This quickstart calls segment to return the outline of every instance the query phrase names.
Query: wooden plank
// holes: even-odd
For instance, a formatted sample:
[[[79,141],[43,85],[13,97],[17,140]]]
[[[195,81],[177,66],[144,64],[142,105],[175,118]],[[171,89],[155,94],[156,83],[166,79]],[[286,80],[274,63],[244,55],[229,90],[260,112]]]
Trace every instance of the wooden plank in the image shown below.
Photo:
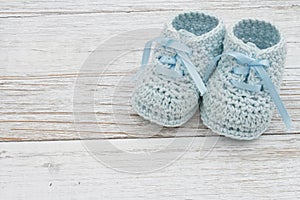
[[[78,135],[73,123],[73,97],[75,81],[80,68],[87,58],[101,43],[112,35],[119,34],[129,30],[159,27],[178,12],[171,9],[188,10],[203,10],[220,16],[228,25],[243,17],[258,17],[273,21],[280,27],[287,38],[288,46],[287,68],[284,75],[281,95],[293,119],[295,128],[291,133],[298,134],[300,129],[300,83],[298,79],[300,72],[298,65],[300,59],[298,55],[300,39],[298,34],[300,30],[299,20],[299,1],[229,1],[204,1],[200,4],[194,1],[178,2],[170,4],[166,1],[136,2],[126,0],[105,2],[99,1],[80,2],[75,3],[71,1],[28,1],[24,3],[14,0],[0,4],[0,93],[1,97],[0,114],[0,140],[4,141],[19,140],[44,140],[137,137],[144,137],[148,135],[159,137],[184,136],[197,136],[214,135],[201,124],[195,123],[199,119],[196,115],[191,123],[180,129],[164,129],[151,134],[141,127],[148,124],[133,113],[128,102],[132,87],[122,87],[122,92],[118,94],[112,92],[118,87],[117,83],[123,76],[129,76],[133,69],[138,69],[141,56],[142,45],[133,53],[125,56],[113,63],[105,73],[85,73],[86,78],[101,77],[95,96],[95,112],[97,121],[85,121],[85,127],[98,122],[99,128],[88,128],[84,134]],[[285,129],[278,115],[275,115],[270,128],[265,134],[286,134]],[[116,45],[114,49],[119,50],[121,46]],[[161,6],[167,8],[161,10]],[[113,105],[109,102],[113,99]],[[117,109],[119,114],[115,116]],[[104,63],[99,62],[99,66]]]
[[[191,0],[171,2],[166,0],[137,1],[127,0],[114,0],[108,2],[104,0],[96,1],[98,0],[80,1],[75,3],[70,0],[59,0],[61,1],[53,0],[48,1],[40,0],[30,0],[23,3],[18,0],[12,0],[8,2],[3,0],[1,0],[1,13],[8,14],[14,14],[12,15],[21,14],[40,14],[44,15],[46,14],[50,15],[57,14],[79,14],[102,13],[110,13],[123,12],[127,13],[138,12],[152,12],[196,9],[201,10],[233,10],[248,9],[254,10],[266,8],[283,9],[299,7],[299,0],[289,0],[285,1],[269,0],[263,1],[254,0],[250,1],[246,0],[201,0],[201,2]]]
[[[237,199],[297,199],[300,194],[300,135],[288,135],[286,136],[263,136],[258,140],[247,142],[235,141],[221,137],[193,138],[177,138],[178,145],[171,148],[166,145],[174,143],[174,139],[143,139],[101,140],[94,141],[100,148],[110,143],[121,150],[107,148],[101,150],[105,165],[95,160],[86,150],[79,141],[35,142],[18,142],[0,143],[0,193],[2,199],[121,199]],[[106,167],[118,163],[118,170],[141,172],[137,174],[131,173],[122,173]],[[160,164],[165,167],[151,173],[142,173],[141,169],[154,169]],[[144,155],[151,157],[155,152],[157,153],[149,163],[137,156]],[[171,164],[169,158],[177,158],[181,153],[185,154]],[[185,146],[179,144],[187,144],[193,141],[190,148],[186,150]],[[128,151],[132,158],[128,160],[123,151]],[[146,168],[146,164],[152,164],[153,168]]]

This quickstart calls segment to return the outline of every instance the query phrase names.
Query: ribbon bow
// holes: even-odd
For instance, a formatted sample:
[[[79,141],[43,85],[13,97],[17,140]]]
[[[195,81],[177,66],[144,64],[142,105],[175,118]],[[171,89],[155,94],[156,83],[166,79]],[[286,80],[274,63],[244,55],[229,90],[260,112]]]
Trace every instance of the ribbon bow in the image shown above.
[[[265,59],[261,60],[252,58],[244,54],[236,52],[227,52],[229,53],[224,53],[214,58],[212,65],[209,66],[204,76],[204,82],[206,83],[211,75],[215,69],[217,63],[222,56],[226,55],[235,58],[238,64],[243,65],[233,68],[233,73],[241,75],[245,75],[246,79],[242,82],[231,80],[231,82],[234,86],[238,88],[255,92],[261,91],[266,88],[270,95],[276,107],[284,122],[287,129],[290,130],[292,125],[291,119],[274,85],[265,68],[270,66],[269,61]],[[255,70],[255,74],[262,80],[262,85],[257,85],[249,84],[248,81],[249,74],[251,69]]]
[[[183,71],[182,70],[175,67],[176,63],[176,61],[180,61],[190,75],[199,91],[201,96],[207,91],[206,87],[203,81],[197,71],[195,66],[192,63],[189,58],[189,56],[191,52],[190,48],[183,44],[173,39],[166,38],[162,37],[157,37],[152,40],[148,41],[145,45],[142,60],[141,66],[141,70],[137,71],[136,78],[140,76],[147,65],[149,60],[151,49],[153,42],[155,42],[161,45],[161,46],[170,48],[174,49],[176,53],[175,57],[160,56],[159,61],[164,64],[168,64],[170,68],[162,68],[161,66],[157,66],[157,70],[162,74],[166,74],[172,77],[179,77],[184,75]]]

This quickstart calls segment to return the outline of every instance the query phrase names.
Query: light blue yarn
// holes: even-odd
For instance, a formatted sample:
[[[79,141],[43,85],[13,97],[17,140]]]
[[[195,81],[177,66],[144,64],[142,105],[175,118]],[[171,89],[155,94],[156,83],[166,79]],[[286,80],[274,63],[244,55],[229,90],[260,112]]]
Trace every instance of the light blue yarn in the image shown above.
[[[174,59],[178,53],[174,49],[160,45],[157,45],[154,50],[151,62],[140,76],[135,89],[132,95],[132,107],[139,115],[146,119],[161,125],[169,127],[176,127],[182,125],[192,117],[199,107],[199,93],[193,79],[190,74],[199,73],[201,78],[204,73],[205,69],[214,57],[222,52],[222,43],[224,38],[225,30],[223,23],[218,18],[200,13],[192,12],[178,15],[171,23],[166,25],[162,32],[161,37],[166,38],[170,38],[184,44],[192,50],[188,60],[184,55],[180,55],[181,59],[175,59],[176,63],[174,64]],[[170,68],[170,64],[174,65],[172,68],[183,70],[184,76],[177,77],[168,75],[168,73],[163,73],[164,69]],[[195,65],[196,69],[195,73],[190,73],[184,66],[189,59]]]
[[[290,120],[282,104],[278,101],[279,97],[275,97],[279,88],[283,73],[286,54],[286,45],[284,40],[277,28],[265,21],[253,20],[242,20],[237,24],[227,33],[224,43],[224,53],[215,70],[207,83],[208,92],[203,96],[203,100],[201,106],[201,116],[203,123],[217,133],[235,139],[250,140],[258,137],[268,128],[274,112],[274,101],[276,103],[288,128],[290,125]],[[245,68],[245,63],[238,62],[243,59],[236,59],[236,56],[228,55],[231,52],[240,52],[248,59],[253,59],[250,63],[255,61],[258,67],[253,70]],[[261,66],[269,66],[264,68]],[[207,75],[204,79],[208,79]]]
[[[287,129],[290,130],[292,125],[290,117],[283,103],[280,98],[280,97],[265,68],[271,67],[269,61],[265,59],[264,60],[254,59],[241,53],[235,52],[227,52],[217,56],[215,62],[208,68],[207,72],[203,78],[207,81],[209,77],[213,70],[209,68],[215,68],[215,65],[219,59],[223,56],[230,56],[236,59],[236,62],[241,66],[233,67],[232,73],[239,75],[245,75],[245,80],[241,82],[240,81],[232,80],[230,81],[232,85],[243,90],[247,90],[253,92],[259,92],[265,89],[269,93],[275,105],[285,124]],[[248,77],[251,70],[254,70],[255,74],[261,79],[262,84],[254,84],[248,83]]]
[[[168,56],[162,56],[158,58],[159,62],[165,65],[168,65],[168,67],[157,66],[156,69],[161,74],[174,78],[178,78],[185,75],[187,71],[193,80],[201,96],[207,91],[202,79],[195,68],[195,66],[191,62],[189,58],[191,51],[187,46],[173,39],[158,37],[153,39],[146,43],[143,54],[141,66],[141,70],[145,70],[147,66],[149,60],[150,52],[151,47],[153,42],[155,42],[162,46],[174,49],[176,53],[176,55],[172,57]],[[176,66],[177,60],[182,66]],[[142,73],[139,71],[136,76],[138,76]]]

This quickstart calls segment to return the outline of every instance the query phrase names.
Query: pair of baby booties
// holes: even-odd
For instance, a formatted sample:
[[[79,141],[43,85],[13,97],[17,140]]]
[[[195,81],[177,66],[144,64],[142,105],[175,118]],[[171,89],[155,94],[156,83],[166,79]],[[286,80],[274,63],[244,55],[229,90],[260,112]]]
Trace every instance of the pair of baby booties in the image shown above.
[[[169,24],[165,25],[160,37],[154,39],[145,45],[141,68],[136,76],[137,83],[132,95],[132,107],[139,115],[148,120],[167,127],[177,127],[188,121],[195,113],[200,105],[200,115],[204,124],[214,132],[235,139],[250,140],[258,137],[268,128],[276,106],[287,128],[291,128],[291,120],[278,94],[285,63],[286,51],[286,44],[283,37],[277,28],[270,23],[260,20],[242,20],[230,29],[226,31],[225,27],[222,21],[216,17],[203,13],[191,12],[177,15]],[[148,64],[152,43],[155,43],[150,63]]]

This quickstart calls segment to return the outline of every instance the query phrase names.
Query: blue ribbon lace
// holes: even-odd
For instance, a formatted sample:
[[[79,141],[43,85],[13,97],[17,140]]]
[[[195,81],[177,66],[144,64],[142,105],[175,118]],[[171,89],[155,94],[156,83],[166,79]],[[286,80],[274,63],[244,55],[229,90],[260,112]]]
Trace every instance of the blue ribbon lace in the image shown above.
[[[184,76],[184,71],[175,66],[177,61],[178,61],[185,67],[187,71],[190,75],[199,91],[201,96],[207,91],[206,87],[204,83],[192,62],[190,61],[189,56],[191,52],[190,48],[183,44],[173,39],[166,38],[162,37],[157,37],[152,40],[148,41],[145,45],[142,59],[141,68],[136,74],[135,79],[137,79],[143,72],[149,61],[151,49],[153,42],[160,44],[161,46],[171,48],[175,50],[176,54],[174,57],[161,56],[159,59],[160,62],[169,66],[168,68],[160,66],[157,66],[156,70],[163,74],[173,77],[179,77]]]
[[[284,122],[287,129],[291,131],[292,122],[290,117],[274,85],[265,68],[270,67],[269,61],[265,59],[261,60],[252,58],[244,54],[236,52],[228,52],[215,57],[212,63],[208,68],[204,76],[204,82],[206,83],[216,67],[217,62],[221,59],[222,56],[230,56],[236,59],[237,63],[243,66],[233,67],[233,73],[241,75],[245,75],[246,79],[242,82],[231,80],[231,83],[236,87],[241,89],[250,91],[254,92],[258,92],[266,89],[270,95],[276,107]],[[255,70],[255,74],[262,80],[262,85],[249,84],[248,81],[249,74],[251,69]]]

